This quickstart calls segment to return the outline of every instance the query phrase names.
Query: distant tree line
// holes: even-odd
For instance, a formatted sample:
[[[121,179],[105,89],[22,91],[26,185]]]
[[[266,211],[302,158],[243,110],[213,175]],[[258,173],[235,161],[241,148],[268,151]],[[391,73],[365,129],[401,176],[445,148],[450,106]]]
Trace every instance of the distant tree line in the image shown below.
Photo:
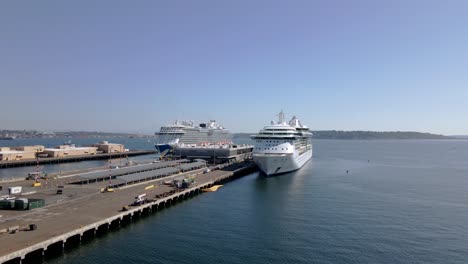
[[[149,135],[129,133],[100,132],[98,131],[65,131],[55,132],[49,131],[27,130],[12,130],[0,129],[0,139],[9,139],[32,138],[88,138],[99,137],[126,137],[135,138],[148,137]]]
[[[454,137],[428,133],[414,132],[408,132],[398,131],[388,132],[366,131],[349,131],[327,130],[323,130],[319,131],[312,131],[314,139],[371,139],[454,139]],[[234,133],[234,139],[247,138],[256,133]]]
[[[320,139],[451,139],[452,137],[441,135],[428,133],[414,132],[406,132],[398,131],[388,132],[366,131],[348,131],[326,130],[321,131],[313,131],[313,138]]]

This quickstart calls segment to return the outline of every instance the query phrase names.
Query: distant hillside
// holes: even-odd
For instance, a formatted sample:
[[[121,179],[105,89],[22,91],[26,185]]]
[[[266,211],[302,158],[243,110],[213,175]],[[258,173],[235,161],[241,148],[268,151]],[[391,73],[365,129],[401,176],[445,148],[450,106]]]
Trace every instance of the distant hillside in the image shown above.
[[[100,138],[105,137],[136,138],[141,138],[152,137],[152,135],[129,133],[100,132],[96,131],[62,131],[60,132],[32,130],[14,130],[0,129],[0,139],[7,140],[31,138]]]
[[[454,136],[450,136],[452,137],[460,139],[468,139],[468,135],[452,135]]]
[[[104,132],[82,131],[68,131],[66,132],[55,132],[55,137],[64,138],[62,137],[69,138],[96,138],[107,137],[134,138],[147,137],[144,135],[140,134],[124,133]]]
[[[314,139],[374,139],[454,139],[454,137],[428,133],[414,132],[403,132],[399,131],[391,132],[362,131],[348,131],[326,130],[320,131],[312,131]],[[234,139],[246,138],[255,133],[238,133],[234,135]]]
[[[313,138],[320,139],[452,139],[454,138],[442,135],[428,133],[414,132],[403,132],[399,131],[393,132],[386,132],[364,131],[344,131],[328,130],[323,131],[313,131]]]

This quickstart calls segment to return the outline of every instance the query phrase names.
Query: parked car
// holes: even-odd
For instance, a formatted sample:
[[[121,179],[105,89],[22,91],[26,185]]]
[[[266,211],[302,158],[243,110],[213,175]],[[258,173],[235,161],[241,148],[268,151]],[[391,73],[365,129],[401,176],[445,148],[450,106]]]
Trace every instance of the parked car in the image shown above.
[[[41,179],[46,179],[47,177],[47,173],[42,171],[43,172],[31,172],[27,174],[29,175],[25,178],[28,180],[35,180],[36,178]]]

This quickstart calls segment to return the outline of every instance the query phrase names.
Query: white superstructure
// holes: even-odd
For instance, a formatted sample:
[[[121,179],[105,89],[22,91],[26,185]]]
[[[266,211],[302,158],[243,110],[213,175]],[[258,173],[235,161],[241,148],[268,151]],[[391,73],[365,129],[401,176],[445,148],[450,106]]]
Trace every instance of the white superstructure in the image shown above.
[[[283,173],[300,169],[312,156],[312,147],[311,138],[312,134],[308,127],[302,125],[300,121],[294,116],[287,124],[285,121],[285,116],[282,110],[279,114],[279,122],[271,121],[271,125],[264,127],[257,135],[251,136],[255,142],[255,146],[253,150],[253,159],[262,172],[268,175]]]
[[[167,149],[171,149],[181,145],[199,145],[222,144],[231,143],[231,138],[232,136],[229,130],[220,125],[214,120],[210,120],[209,122],[196,125],[193,121],[176,121],[174,124],[161,127],[159,132],[156,132],[157,140],[155,146],[158,151],[162,152]]]

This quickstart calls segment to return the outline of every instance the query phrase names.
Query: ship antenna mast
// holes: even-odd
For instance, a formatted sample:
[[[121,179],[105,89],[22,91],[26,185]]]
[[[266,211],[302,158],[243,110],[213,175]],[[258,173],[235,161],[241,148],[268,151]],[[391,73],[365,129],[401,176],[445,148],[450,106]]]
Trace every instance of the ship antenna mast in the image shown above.
[[[279,122],[277,123],[282,124],[285,122],[285,115],[282,109],[281,112],[278,114],[279,118]]]

